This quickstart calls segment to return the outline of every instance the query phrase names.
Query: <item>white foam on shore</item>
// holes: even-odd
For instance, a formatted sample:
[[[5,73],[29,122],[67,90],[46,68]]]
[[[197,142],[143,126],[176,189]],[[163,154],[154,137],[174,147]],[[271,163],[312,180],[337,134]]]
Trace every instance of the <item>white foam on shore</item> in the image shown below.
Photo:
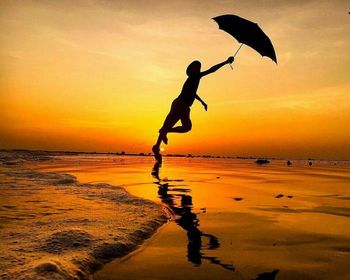
[[[0,236],[1,240],[0,249],[0,266],[1,272],[0,279],[88,279],[89,275],[105,263],[126,254],[135,248],[154,233],[158,227],[167,221],[161,206],[150,201],[135,197],[126,192],[123,188],[106,184],[83,184],[78,182],[74,176],[55,172],[43,173],[32,170],[22,164],[31,160],[53,160],[48,155],[31,152],[0,152]]]

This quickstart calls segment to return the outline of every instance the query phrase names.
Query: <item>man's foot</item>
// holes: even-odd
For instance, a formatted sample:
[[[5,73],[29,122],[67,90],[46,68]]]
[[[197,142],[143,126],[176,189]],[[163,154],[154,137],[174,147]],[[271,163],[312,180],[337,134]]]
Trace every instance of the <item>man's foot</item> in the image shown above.
[[[161,157],[159,146],[154,145],[152,148],[152,150],[154,154],[154,156],[157,162],[161,163],[162,161],[162,155]]]
[[[152,152],[155,154],[159,154],[160,153],[160,149],[159,146],[155,145],[152,147]]]
[[[167,145],[168,144],[168,140],[167,135],[164,135],[162,139],[162,141],[165,142],[163,143]]]

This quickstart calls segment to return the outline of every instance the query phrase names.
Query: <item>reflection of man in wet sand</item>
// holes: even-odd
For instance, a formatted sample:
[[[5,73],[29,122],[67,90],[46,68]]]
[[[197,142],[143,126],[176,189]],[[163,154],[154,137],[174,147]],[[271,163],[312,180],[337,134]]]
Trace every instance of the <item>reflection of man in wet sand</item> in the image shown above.
[[[187,252],[187,257],[190,262],[197,266],[201,265],[202,260],[208,260],[210,263],[218,265],[230,271],[235,271],[235,268],[230,264],[223,263],[216,257],[205,255],[202,251],[204,247],[202,243],[202,237],[208,238],[206,249],[210,250],[214,250],[220,247],[219,240],[213,235],[204,233],[199,228],[199,220],[196,214],[192,212],[192,197],[187,194],[182,194],[189,192],[189,189],[184,189],[176,188],[176,192],[183,192],[180,194],[169,194],[169,183],[162,184],[159,175],[160,164],[156,161],[151,174],[159,181],[155,183],[159,186],[158,194],[164,204],[175,218],[175,222],[187,232],[188,241]],[[176,203],[176,198],[181,198],[181,203]]]
[[[188,77],[184,84],[181,92],[179,96],[172,102],[171,109],[166,118],[162,127],[159,131],[159,135],[156,143],[153,147],[152,150],[154,154],[157,161],[161,161],[160,149],[160,145],[162,141],[166,144],[168,143],[167,133],[171,132],[178,133],[185,133],[191,130],[192,126],[190,118],[190,108],[194,101],[196,99],[200,101],[207,111],[207,104],[197,95],[197,91],[199,84],[201,78],[216,71],[226,64],[230,64],[234,61],[234,57],[229,57],[227,60],[211,67],[208,70],[201,72],[201,63],[198,61],[193,61],[187,68],[186,73]],[[174,127],[179,120],[181,120],[182,125]]]
[[[220,245],[218,239],[213,235],[205,233],[198,229],[199,224],[199,220],[196,214],[192,212],[192,197],[188,195],[181,194],[175,195],[168,193],[168,184],[159,185],[159,189],[158,193],[161,198],[162,202],[167,205],[176,217],[175,222],[187,232],[188,241],[187,252],[187,257],[190,262],[197,266],[201,265],[202,260],[208,260],[210,263],[219,265],[225,269],[232,271],[235,271],[235,268],[230,264],[222,263],[218,258],[210,256],[205,255],[202,251],[203,247],[202,241],[202,237],[208,238],[208,243],[206,248],[210,250],[216,250]],[[175,197],[181,197],[181,205],[177,206],[175,202]]]

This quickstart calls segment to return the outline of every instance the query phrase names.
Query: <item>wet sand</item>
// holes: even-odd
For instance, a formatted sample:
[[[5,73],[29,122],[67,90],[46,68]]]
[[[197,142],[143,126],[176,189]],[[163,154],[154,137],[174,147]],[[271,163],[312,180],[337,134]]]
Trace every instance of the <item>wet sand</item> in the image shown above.
[[[32,152],[16,153],[0,152],[0,159],[0,272],[0,279],[51,279],[88,279],[91,274],[107,262],[124,255],[133,250],[147,238],[153,234],[157,228],[167,220],[159,204],[130,195],[123,188],[104,183],[95,184],[79,182],[73,175],[55,172],[36,171],[31,168],[43,162],[47,166],[54,166],[59,159],[49,156],[44,153]],[[78,161],[73,160],[73,165],[77,165]]]
[[[186,158],[165,158],[163,165],[159,171],[159,179],[152,177],[153,159],[146,157],[135,157],[97,156],[95,157],[63,157],[54,164],[38,163],[30,165],[40,171],[52,171],[73,174],[82,183],[105,183],[122,186],[131,194],[162,204],[164,210],[173,218],[139,249],[127,256],[109,263],[94,275],[94,280],[111,279],[320,279],[350,279],[348,264],[350,260],[350,204],[350,168],[348,162],[340,162],[314,161],[311,168],[306,161],[293,161],[291,166],[287,166],[285,161],[273,161],[269,164],[260,166],[249,160]]]

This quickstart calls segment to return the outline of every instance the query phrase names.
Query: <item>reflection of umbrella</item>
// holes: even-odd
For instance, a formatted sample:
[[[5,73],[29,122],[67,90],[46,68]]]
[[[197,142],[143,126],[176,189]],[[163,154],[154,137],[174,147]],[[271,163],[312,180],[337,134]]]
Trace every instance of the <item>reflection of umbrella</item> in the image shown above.
[[[247,20],[235,15],[221,15],[213,18],[218,24],[220,29],[225,31],[234,37],[237,41],[241,43],[240,47],[236,52],[234,56],[237,54],[241,47],[245,44],[249,46],[255,50],[263,56],[267,56],[277,63],[277,60],[273,45],[268,37],[261,29],[256,23]]]

